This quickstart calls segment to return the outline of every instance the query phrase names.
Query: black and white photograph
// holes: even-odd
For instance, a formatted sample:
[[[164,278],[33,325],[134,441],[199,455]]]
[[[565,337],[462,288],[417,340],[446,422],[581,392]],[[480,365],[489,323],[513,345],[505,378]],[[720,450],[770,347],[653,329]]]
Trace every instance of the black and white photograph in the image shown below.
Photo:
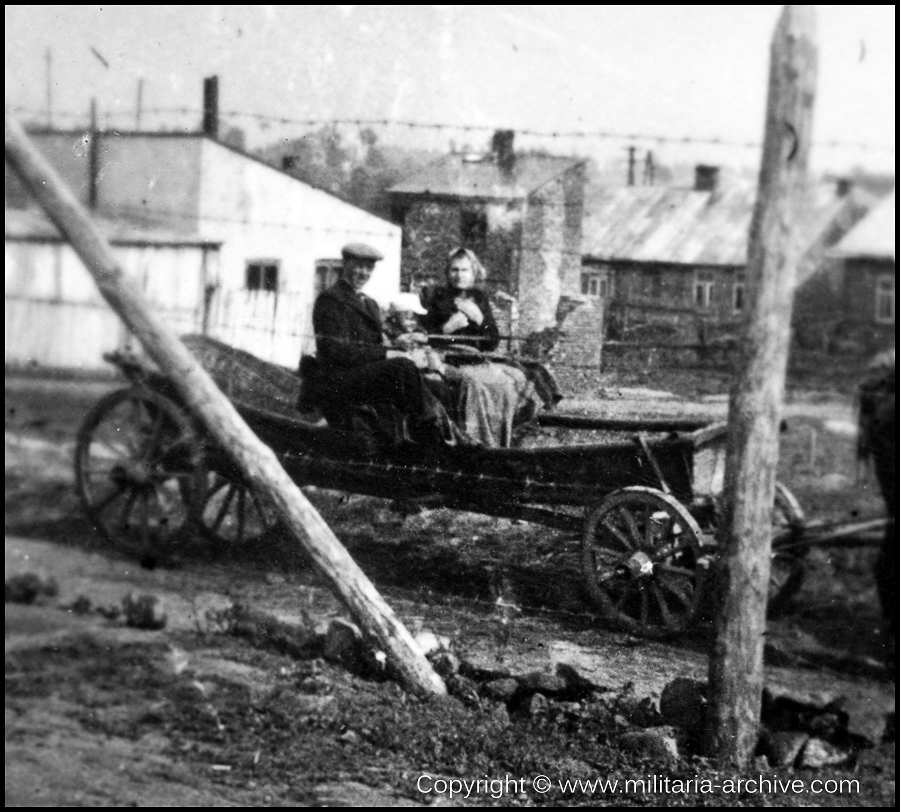
[[[5,6],[6,807],[895,807],[895,180],[895,6],[891,5],[130,5],[9,5]]]

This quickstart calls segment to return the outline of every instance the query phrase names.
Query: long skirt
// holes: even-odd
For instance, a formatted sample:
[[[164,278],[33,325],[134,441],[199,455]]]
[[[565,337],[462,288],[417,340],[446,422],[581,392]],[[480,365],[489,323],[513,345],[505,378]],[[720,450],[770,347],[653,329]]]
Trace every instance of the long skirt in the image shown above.
[[[515,417],[535,398],[534,388],[522,370],[506,364],[484,363],[448,368],[448,377],[454,393],[451,413],[469,437],[486,447],[509,447],[512,442]]]

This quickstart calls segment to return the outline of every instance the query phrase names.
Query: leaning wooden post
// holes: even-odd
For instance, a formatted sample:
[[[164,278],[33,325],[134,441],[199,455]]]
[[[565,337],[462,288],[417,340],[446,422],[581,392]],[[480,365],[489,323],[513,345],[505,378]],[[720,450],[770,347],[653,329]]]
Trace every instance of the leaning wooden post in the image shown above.
[[[409,633],[293,481],[286,474],[273,452],[255,436],[232,405],[171,329],[153,314],[138,287],[122,272],[107,243],[78,202],[14,120],[7,116],[5,126],[5,155],[8,162],[70,243],[94,278],[104,298],[135,335],[221,447],[230,451],[237,466],[254,488],[267,495],[292,532],[314,560],[364,631],[379,643],[402,682],[419,695],[444,695],[447,688],[418,649]]]
[[[787,363],[792,303],[799,249],[795,216],[802,201],[810,144],[817,57],[814,34],[814,6],[785,6],[772,41],[767,113],[759,184],[749,241],[747,279],[750,292],[750,308],[738,374],[731,392],[725,490],[725,516],[721,538],[725,599],[718,618],[716,639],[709,666],[710,698],[707,750],[724,767],[745,768],[757,744],[763,682],[763,650],[768,582],[779,429]]]

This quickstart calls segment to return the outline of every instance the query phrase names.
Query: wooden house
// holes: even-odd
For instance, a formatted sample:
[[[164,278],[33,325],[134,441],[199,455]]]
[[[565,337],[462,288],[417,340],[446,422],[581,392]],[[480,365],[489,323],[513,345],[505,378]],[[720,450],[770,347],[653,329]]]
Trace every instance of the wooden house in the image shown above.
[[[640,341],[700,344],[736,336],[749,306],[746,273],[747,255],[756,186],[745,179],[721,179],[718,167],[697,165],[693,187],[686,188],[666,186],[626,186],[602,194],[585,219],[581,283],[583,295],[600,298],[605,304],[607,338]],[[822,267],[823,252],[863,216],[872,202],[868,196],[842,194],[832,186],[814,189],[797,220],[803,253],[798,270],[798,284],[805,285]]]
[[[839,263],[840,319],[836,329],[835,342],[848,348],[868,353],[893,344],[895,339],[895,194],[893,190],[863,219],[854,226],[835,246],[831,254]]]

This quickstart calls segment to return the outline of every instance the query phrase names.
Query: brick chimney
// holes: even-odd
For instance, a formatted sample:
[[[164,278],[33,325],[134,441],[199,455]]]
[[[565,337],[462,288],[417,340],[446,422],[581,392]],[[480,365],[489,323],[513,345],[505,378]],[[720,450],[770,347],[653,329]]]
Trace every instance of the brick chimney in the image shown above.
[[[514,170],[515,166],[514,138],[515,134],[513,130],[498,130],[494,132],[492,139],[491,150],[495,160],[502,173],[506,176],[511,176]]]
[[[204,79],[203,88],[203,117],[202,130],[204,134],[214,139],[218,138],[219,121],[218,100],[218,76],[213,76]]]
[[[854,184],[853,179],[845,177],[837,179],[836,192],[837,197],[842,198],[847,197],[853,189]]]
[[[719,167],[711,165],[697,164],[695,167],[695,176],[694,191],[714,192],[717,190],[719,179]]]

